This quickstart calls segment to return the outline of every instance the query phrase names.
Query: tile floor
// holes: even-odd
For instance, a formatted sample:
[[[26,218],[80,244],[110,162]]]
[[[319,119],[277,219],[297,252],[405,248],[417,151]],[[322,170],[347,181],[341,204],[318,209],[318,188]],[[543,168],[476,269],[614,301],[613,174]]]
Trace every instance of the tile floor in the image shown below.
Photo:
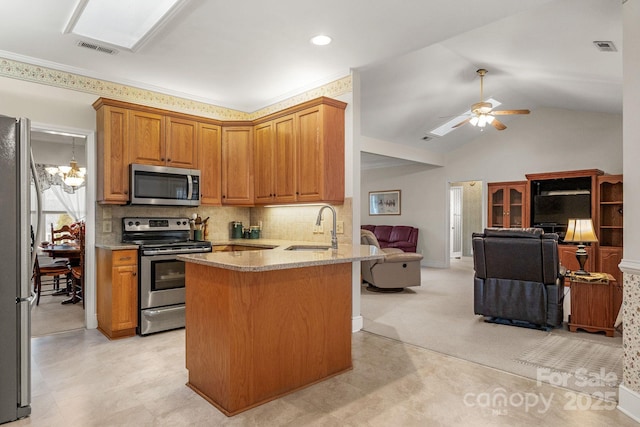
[[[33,339],[33,412],[30,417],[6,425],[12,427],[31,425],[38,426],[283,426],[527,426],[631,426],[637,424],[616,409],[613,404],[520,377],[365,332],[353,334],[353,370],[230,418],[225,416],[187,387],[187,372],[184,366],[184,329],[149,336],[110,341],[95,330],[78,330]]]

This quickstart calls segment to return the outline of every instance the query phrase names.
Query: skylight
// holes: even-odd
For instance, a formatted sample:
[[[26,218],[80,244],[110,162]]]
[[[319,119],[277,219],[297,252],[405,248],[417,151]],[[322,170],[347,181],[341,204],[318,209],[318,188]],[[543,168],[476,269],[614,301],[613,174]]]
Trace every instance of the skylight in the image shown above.
[[[471,110],[467,110],[467,111],[456,117],[450,120],[444,124],[435,129],[431,130],[429,133],[439,136],[443,136],[456,129],[452,127],[454,126],[470,117],[472,113],[471,114]],[[492,98],[490,98],[485,101],[492,104],[492,109],[502,104],[498,101]]]
[[[81,0],[78,5],[66,28],[64,33],[72,33],[135,51],[139,47],[178,10],[185,0]]]

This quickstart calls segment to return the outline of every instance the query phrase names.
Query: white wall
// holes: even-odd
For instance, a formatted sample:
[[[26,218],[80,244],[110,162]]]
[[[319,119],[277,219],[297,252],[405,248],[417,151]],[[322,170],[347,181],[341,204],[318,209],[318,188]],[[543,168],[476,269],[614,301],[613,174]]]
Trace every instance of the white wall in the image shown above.
[[[369,217],[367,208],[361,210],[361,223],[413,225],[420,228],[419,250],[425,257],[422,264],[435,267],[446,267],[449,263],[449,228],[448,224],[449,182],[476,180],[483,182],[485,196],[487,182],[526,180],[525,174],[534,173],[597,168],[611,174],[622,173],[622,116],[548,108],[534,110],[531,115],[519,117],[509,121],[507,130],[500,132],[490,129],[486,130],[473,142],[447,155],[443,167],[426,170],[421,166],[366,170],[362,174],[361,202],[365,208],[368,190],[402,189],[402,216]]]

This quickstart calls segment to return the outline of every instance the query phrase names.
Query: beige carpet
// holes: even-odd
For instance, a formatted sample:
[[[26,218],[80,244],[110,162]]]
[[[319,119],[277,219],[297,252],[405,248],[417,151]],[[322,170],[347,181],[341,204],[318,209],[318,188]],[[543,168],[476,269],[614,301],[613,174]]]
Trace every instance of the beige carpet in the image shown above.
[[[69,297],[61,296],[41,295],[39,306],[34,305],[32,309],[31,316],[32,323],[31,327],[32,331],[32,337],[37,337],[84,328],[84,319],[85,313],[81,303],[64,305],[60,303]]]
[[[473,266],[471,257],[453,261],[450,269],[422,268],[422,286],[407,289],[399,294],[383,294],[368,291],[364,285],[361,289],[361,309],[364,319],[364,330],[376,334],[515,374],[552,383],[561,379],[560,385],[574,390],[617,400],[617,385],[621,380],[621,357],[612,361],[600,361],[598,366],[604,368],[604,375],[608,381],[582,381],[574,375],[576,369],[582,367],[581,373],[603,376],[600,370],[592,371],[590,366],[578,366],[564,372],[565,376],[551,375],[561,369],[557,366],[550,367],[537,360],[528,360],[527,352],[545,345],[549,354],[555,355],[554,360],[565,359],[573,343],[586,341],[588,345],[602,344],[605,350],[621,354],[622,339],[620,333],[612,338],[585,332],[570,333],[566,326],[549,332],[483,322],[483,317],[473,314]],[[547,337],[561,337],[564,339],[548,341]],[[577,352],[585,352],[584,347]]]

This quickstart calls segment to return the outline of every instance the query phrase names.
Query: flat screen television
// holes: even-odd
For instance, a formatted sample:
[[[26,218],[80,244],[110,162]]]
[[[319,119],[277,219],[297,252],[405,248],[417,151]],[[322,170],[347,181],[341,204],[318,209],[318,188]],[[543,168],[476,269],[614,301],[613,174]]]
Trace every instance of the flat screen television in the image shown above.
[[[553,195],[535,195],[534,200],[532,224],[537,225],[541,225],[545,224],[554,225],[567,225],[569,218],[591,218],[591,194],[555,194]]]

